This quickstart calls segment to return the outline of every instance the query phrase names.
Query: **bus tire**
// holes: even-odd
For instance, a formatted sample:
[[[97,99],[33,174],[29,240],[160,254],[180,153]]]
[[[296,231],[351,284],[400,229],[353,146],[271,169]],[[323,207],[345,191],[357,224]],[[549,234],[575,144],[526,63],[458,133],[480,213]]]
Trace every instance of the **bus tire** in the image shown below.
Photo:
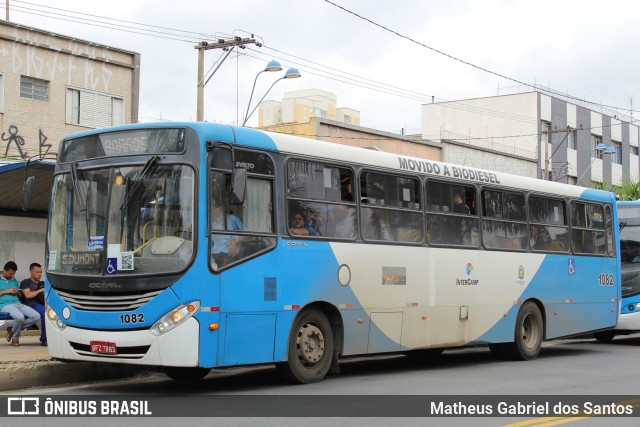
[[[321,381],[330,370],[334,353],[334,343],[333,332],[330,322],[322,311],[315,309],[308,309],[300,313],[294,323],[290,334],[287,351],[287,361],[276,365],[279,374],[286,380],[293,383],[304,384]]]
[[[515,342],[505,344],[505,352],[507,357],[514,360],[532,360],[538,357],[544,336],[544,325],[541,312],[537,305],[534,302],[528,301],[520,309],[516,320],[515,335]]]
[[[210,368],[190,367],[164,367],[165,374],[174,380],[178,381],[187,382],[193,382],[202,380],[210,371]]]
[[[593,335],[596,340],[603,343],[610,343],[616,335],[614,331],[610,330],[606,330],[608,331],[603,331],[594,333]]]

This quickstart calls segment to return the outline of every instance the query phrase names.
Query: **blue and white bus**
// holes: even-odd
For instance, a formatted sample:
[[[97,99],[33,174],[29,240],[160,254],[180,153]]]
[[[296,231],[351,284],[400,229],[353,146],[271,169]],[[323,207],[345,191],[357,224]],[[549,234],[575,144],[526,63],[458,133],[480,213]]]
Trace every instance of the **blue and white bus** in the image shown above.
[[[213,367],[275,363],[281,373],[293,382],[312,383],[337,370],[339,357],[400,352],[427,357],[446,348],[487,344],[498,355],[524,360],[537,358],[543,341],[615,327],[619,314],[620,275],[616,205],[612,193],[280,134],[207,123],[135,124],[67,136],[60,145],[53,184],[46,252],[49,354],[56,359],[127,363],[160,366],[174,379],[200,379]]]
[[[626,335],[630,333],[640,331],[640,201],[621,201],[617,203],[619,220],[621,271],[621,308],[619,322],[615,329],[604,331],[594,334],[599,341],[609,342],[617,335]]]

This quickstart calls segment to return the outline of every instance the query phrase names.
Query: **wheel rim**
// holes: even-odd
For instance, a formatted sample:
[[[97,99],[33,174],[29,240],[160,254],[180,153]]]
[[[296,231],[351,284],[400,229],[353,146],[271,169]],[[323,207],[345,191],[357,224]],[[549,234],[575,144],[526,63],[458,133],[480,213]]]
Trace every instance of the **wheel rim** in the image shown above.
[[[521,333],[521,341],[524,346],[529,349],[533,349],[537,347],[539,343],[541,331],[535,315],[531,313],[527,313],[523,320],[522,324]]]
[[[297,334],[297,356],[304,366],[312,366],[319,362],[324,354],[325,344],[323,333],[318,327],[313,324],[308,322],[301,326]]]

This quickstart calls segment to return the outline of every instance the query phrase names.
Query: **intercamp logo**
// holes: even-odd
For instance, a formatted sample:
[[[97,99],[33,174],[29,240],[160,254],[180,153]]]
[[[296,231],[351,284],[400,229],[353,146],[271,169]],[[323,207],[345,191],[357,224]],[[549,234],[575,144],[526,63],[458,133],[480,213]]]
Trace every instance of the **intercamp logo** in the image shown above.
[[[37,397],[9,397],[7,401],[8,406],[7,411],[7,415],[39,415],[40,411],[39,398]]]

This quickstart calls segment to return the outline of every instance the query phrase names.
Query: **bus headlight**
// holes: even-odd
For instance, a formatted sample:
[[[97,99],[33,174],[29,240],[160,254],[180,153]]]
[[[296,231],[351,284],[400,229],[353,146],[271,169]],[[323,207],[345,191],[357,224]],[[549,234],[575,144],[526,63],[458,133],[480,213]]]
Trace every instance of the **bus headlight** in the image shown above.
[[[159,336],[172,330],[187,320],[195,314],[200,307],[200,301],[194,301],[187,304],[179,306],[162,316],[150,329],[150,330],[154,335]]]
[[[49,308],[48,308],[47,312],[47,316],[56,326],[59,330],[63,330],[66,326],[58,316],[53,309]]]

